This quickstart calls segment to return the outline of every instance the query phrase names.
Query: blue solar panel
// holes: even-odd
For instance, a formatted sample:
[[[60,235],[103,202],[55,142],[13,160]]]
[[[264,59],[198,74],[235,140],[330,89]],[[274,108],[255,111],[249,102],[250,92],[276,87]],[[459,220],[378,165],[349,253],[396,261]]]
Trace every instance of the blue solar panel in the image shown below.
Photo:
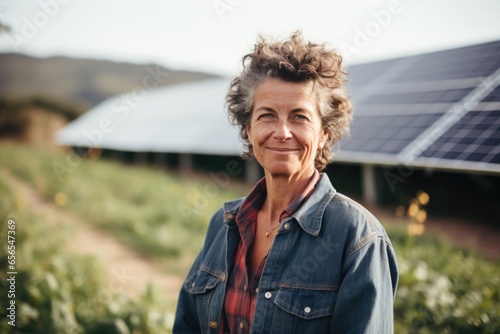
[[[351,127],[351,139],[344,142],[341,146],[342,151],[352,151],[373,153],[374,152],[389,154],[397,154],[420,134],[424,130],[443,114],[424,114],[422,115],[404,115],[372,116],[362,116],[355,119]]]
[[[382,61],[374,63],[363,64],[355,65],[349,68],[348,67],[349,74],[349,78],[350,82],[354,82],[358,87],[364,85],[371,83],[396,63],[400,60],[398,59],[392,59],[390,60]]]
[[[483,99],[483,101],[488,102],[496,101],[500,101],[500,86],[498,86],[489,94]]]
[[[351,138],[342,143],[341,152],[365,153],[369,154],[378,153],[388,157],[394,156],[393,164],[401,163],[397,155],[412,151],[422,133],[430,128],[443,127],[444,134],[433,143],[426,143],[430,147],[424,148],[424,152],[414,154],[426,158],[500,164],[500,109],[490,104],[500,102],[500,85],[487,94],[478,106],[474,111],[465,111],[458,113],[462,119],[451,118],[455,124],[445,122],[447,113],[462,104],[465,99],[477,93],[478,85],[500,68],[500,41],[483,44],[373,63],[352,66],[349,70],[351,75],[350,83],[355,107],[355,119],[351,127]]]
[[[406,104],[429,103],[451,102],[455,102],[459,101],[473,89],[471,88],[467,88],[463,89],[439,90],[434,91],[409,93],[391,94],[381,94],[369,97],[362,102],[365,104]]]
[[[411,69],[394,80],[401,82],[429,81],[455,79],[475,77],[484,77],[489,75],[499,68],[499,54],[500,56],[499,42],[488,43],[462,48],[443,51],[422,55],[418,63]]]
[[[498,163],[500,156],[500,110],[492,111],[471,111],[452,127],[443,135],[428,149],[421,154],[422,157],[427,157],[468,161],[490,163]]]

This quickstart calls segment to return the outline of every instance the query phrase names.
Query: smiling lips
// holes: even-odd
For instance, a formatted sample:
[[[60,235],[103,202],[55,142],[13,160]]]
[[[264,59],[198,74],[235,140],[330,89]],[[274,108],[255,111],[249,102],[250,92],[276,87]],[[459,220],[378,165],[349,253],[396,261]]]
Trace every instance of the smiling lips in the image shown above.
[[[290,152],[297,151],[297,149],[291,148],[286,148],[278,147],[280,148],[274,147],[267,147],[267,149],[268,149],[275,152],[282,153],[286,153]]]

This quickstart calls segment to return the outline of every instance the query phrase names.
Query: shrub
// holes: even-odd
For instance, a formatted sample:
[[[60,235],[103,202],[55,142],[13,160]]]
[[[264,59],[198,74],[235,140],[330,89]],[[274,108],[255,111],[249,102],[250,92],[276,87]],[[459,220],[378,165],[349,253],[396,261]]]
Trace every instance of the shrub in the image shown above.
[[[421,237],[417,238],[405,236],[401,230],[389,230],[396,251],[400,273],[400,279],[395,304],[395,333],[454,333],[496,333],[500,332],[500,275],[500,267],[497,263],[484,260],[470,251],[459,250],[451,246],[447,241],[437,237]]]

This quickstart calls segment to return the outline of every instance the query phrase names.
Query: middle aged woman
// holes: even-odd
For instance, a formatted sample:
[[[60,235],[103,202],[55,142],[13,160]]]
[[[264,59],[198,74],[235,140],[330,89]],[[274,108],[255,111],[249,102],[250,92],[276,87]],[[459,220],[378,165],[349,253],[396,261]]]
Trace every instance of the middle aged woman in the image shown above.
[[[340,55],[322,45],[304,42],[299,31],[285,42],[269,42],[261,38],[252,53],[243,57],[244,70],[232,83],[227,98],[229,114],[247,145],[246,157],[255,157],[264,169],[265,175],[245,198],[225,203],[210,222],[205,243],[190,271],[180,293],[173,333],[393,333],[393,306],[398,274],[393,248],[382,226],[364,207],[334,190],[326,174],[320,173],[333,158],[332,147],[347,133],[352,116],[352,107],[344,88],[345,76]]]

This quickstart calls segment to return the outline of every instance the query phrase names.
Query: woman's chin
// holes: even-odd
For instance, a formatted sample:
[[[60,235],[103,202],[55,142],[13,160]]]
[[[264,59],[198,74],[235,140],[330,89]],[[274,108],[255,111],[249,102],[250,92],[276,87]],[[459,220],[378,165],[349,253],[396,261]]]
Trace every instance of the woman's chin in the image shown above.
[[[289,176],[295,174],[298,170],[291,165],[287,164],[272,164],[274,165],[268,167],[264,167],[265,171],[266,171],[266,175],[275,176]]]

